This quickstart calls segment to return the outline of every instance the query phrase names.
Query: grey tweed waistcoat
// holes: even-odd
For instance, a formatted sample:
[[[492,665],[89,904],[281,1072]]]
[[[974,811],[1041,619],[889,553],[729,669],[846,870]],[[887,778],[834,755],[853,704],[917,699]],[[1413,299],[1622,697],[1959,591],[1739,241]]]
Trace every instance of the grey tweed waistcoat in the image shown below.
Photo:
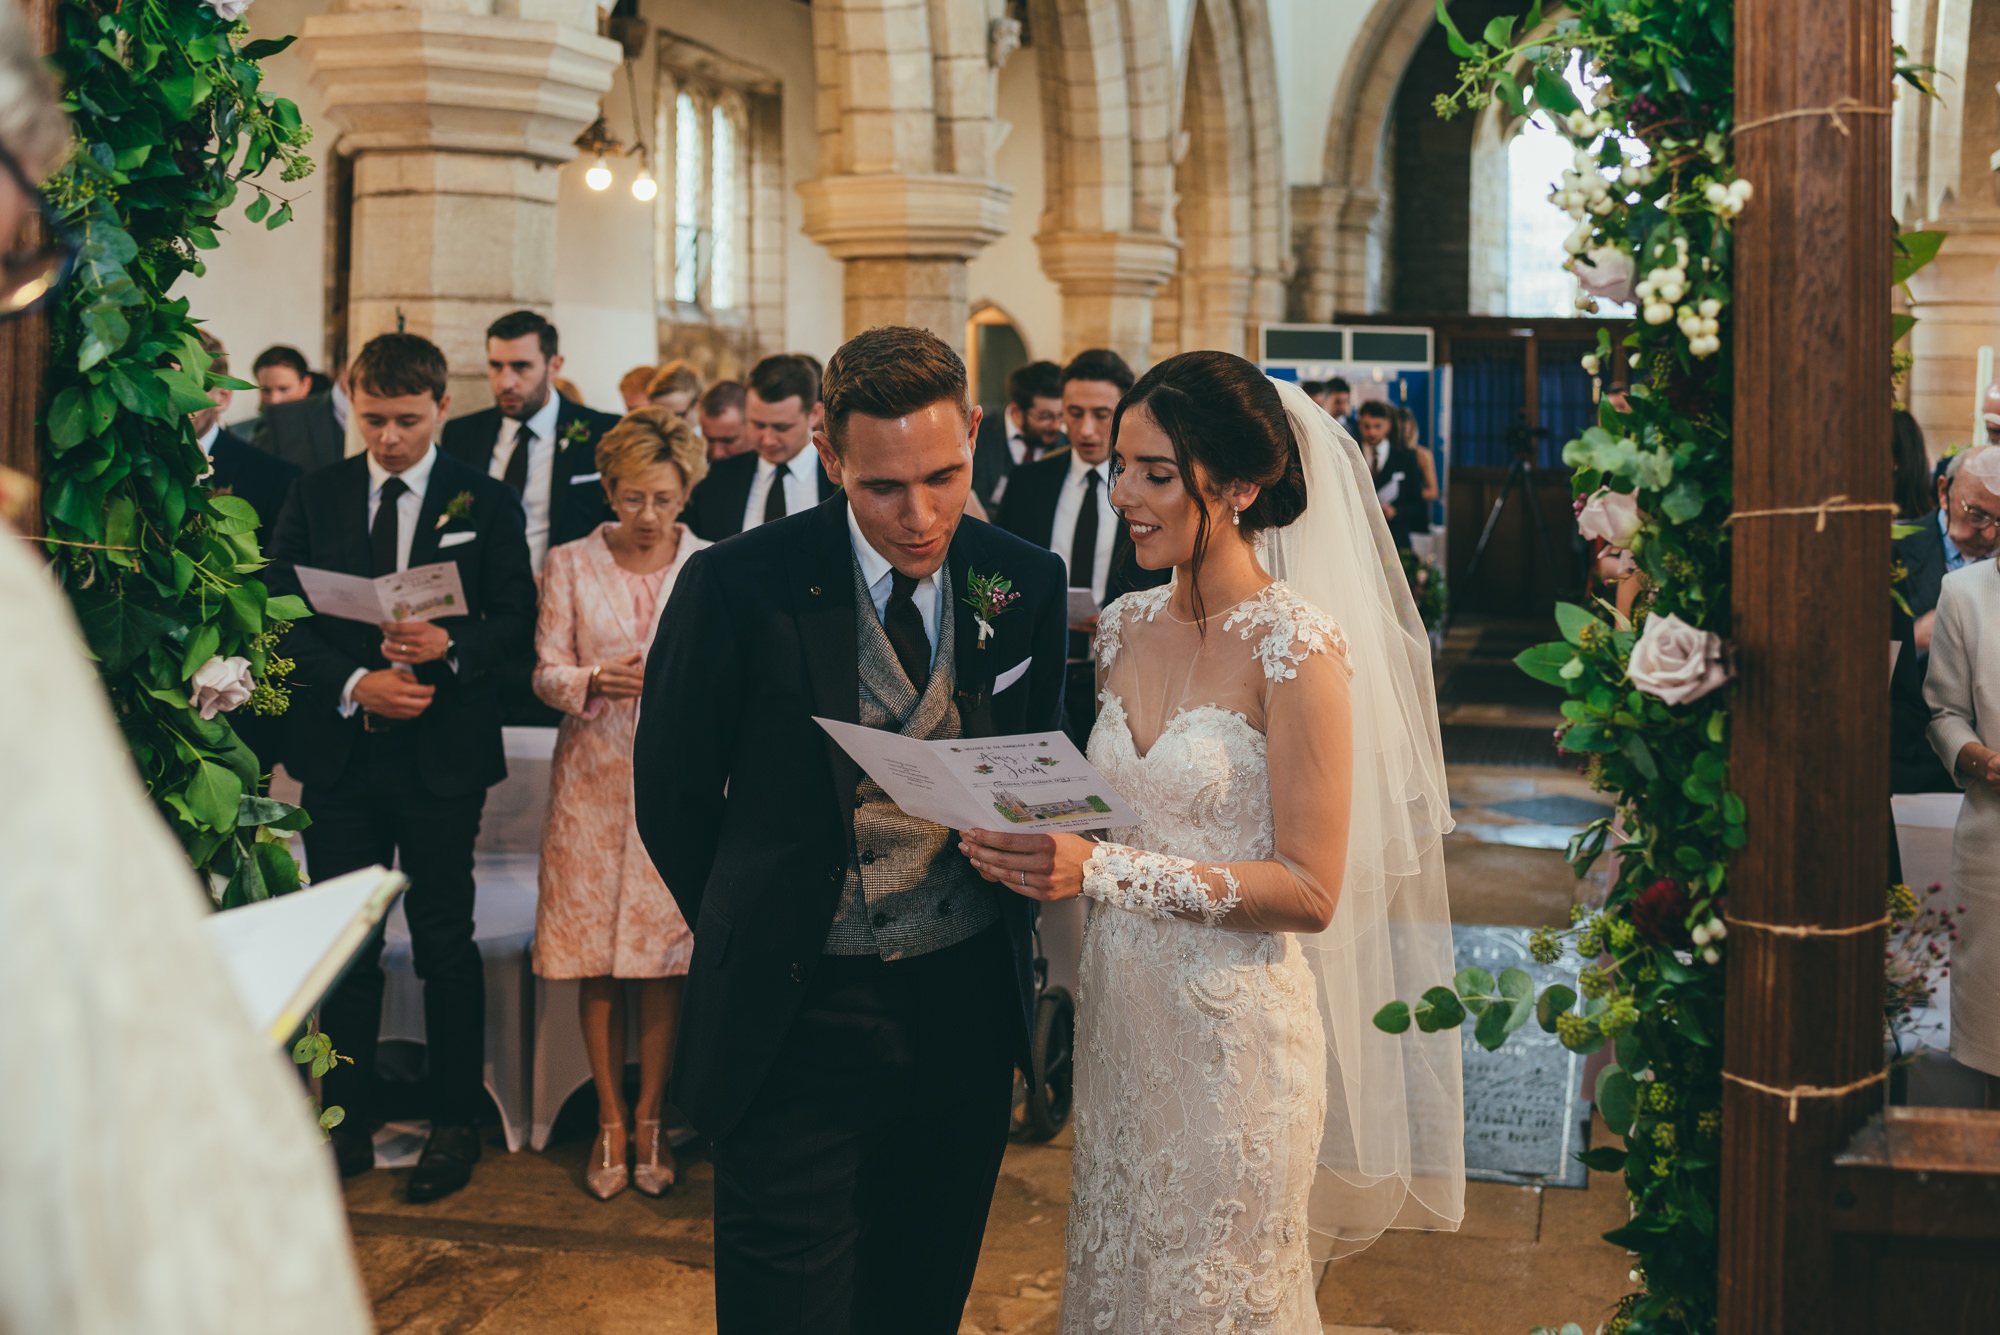
[[[823,950],[834,955],[876,955],[891,960],[934,952],[976,935],[1001,916],[994,890],[957,851],[955,830],[907,815],[864,773],[855,794],[854,844],[838,908]],[[859,724],[933,741],[961,736],[961,722],[956,703],[952,589],[948,571],[943,571],[937,647],[927,687],[920,697],[904,671],[880,622],[858,560],[853,563],[859,672]]]

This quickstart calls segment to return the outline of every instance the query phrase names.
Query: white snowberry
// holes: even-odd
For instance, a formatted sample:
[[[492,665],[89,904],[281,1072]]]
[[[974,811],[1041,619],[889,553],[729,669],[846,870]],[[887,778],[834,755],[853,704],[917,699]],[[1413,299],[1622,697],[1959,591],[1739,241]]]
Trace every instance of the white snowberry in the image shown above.
[[[1580,360],[1582,368],[1587,374],[1595,376],[1599,373],[1600,365],[1598,357],[1594,354],[1586,354]]]
[[[1702,300],[1697,307],[1699,314],[1705,318],[1713,318],[1720,314],[1721,302],[1713,297]]]
[[[1710,939],[1706,924],[1698,924],[1692,930],[1691,935],[1692,939],[1697,946],[1707,946]]]
[[[1703,950],[1702,955],[1703,960],[1710,965],[1714,965],[1720,962],[1720,953],[1711,946]]]
[[[1728,191],[1730,195],[1740,201],[1747,201],[1753,193],[1752,183],[1746,179],[1740,178],[1730,183]]]
[[[1657,325],[1665,323],[1673,317],[1673,307],[1663,302],[1655,302],[1644,306],[1643,317],[1648,324]]]

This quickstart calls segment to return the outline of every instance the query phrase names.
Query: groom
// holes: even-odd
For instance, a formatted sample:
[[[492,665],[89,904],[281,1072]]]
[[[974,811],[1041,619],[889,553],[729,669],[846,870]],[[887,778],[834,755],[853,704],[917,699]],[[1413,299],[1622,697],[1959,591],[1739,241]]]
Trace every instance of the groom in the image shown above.
[[[845,343],[825,369],[823,424],[813,440],[838,493],[814,508],[756,528],[693,556],[677,580],[650,658],[633,761],[639,834],[696,935],[673,1079],[673,1100],[714,1143],[718,1326],[723,1335],[953,1335],[964,1311],[1008,1129],[1014,1065],[1028,1065],[1031,947],[1028,902],[983,881],[959,853],[957,832],[904,815],[812,719],[816,715],[933,740],[1058,729],[1062,719],[1066,604],[1060,558],[963,516],[978,422],[959,355],[928,331],[884,326]],[[1019,598],[994,616],[984,644],[967,595],[973,576],[1009,578]]]

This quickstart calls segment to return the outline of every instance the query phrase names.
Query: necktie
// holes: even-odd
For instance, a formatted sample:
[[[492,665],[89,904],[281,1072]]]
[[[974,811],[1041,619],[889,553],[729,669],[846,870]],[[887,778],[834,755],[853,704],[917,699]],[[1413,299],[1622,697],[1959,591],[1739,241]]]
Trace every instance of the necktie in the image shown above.
[[[763,522],[767,523],[783,517],[787,514],[785,484],[789,474],[789,464],[781,464],[776,466],[767,495],[764,509]]]
[[[533,431],[523,422],[517,430],[513,452],[505,468],[502,480],[519,495],[524,495],[527,479],[531,445],[535,437]]]
[[[410,489],[400,477],[391,476],[382,485],[377,511],[370,529],[370,554],[371,576],[378,577],[396,572],[398,568],[399,523],[398,499]]]
[[[1100,518],[1098,499],[1100,475],[1093,469],[1085,474],[1085,492],[1075,526],[1069,565],[1069,587],[1090,588],[1094,585],[1096,552]]]
[[[891,571],[892,589],[885,611],[884,628],[905,674],[920,696],[926,690],[930,671],[931,648],[921,615],[911,597],[919,581],[898,571]]]

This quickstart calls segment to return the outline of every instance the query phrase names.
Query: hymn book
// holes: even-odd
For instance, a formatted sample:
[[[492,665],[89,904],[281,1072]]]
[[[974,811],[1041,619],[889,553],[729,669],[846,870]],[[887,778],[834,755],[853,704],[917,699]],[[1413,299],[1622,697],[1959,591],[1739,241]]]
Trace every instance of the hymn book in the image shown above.
[[[273,1043],[282,1043],[296,1031],[377,926],[407,882],[403,874],[377,866],[353,872],[292,893],[213,914],[206,919],[207,934],[254,1026]]]

